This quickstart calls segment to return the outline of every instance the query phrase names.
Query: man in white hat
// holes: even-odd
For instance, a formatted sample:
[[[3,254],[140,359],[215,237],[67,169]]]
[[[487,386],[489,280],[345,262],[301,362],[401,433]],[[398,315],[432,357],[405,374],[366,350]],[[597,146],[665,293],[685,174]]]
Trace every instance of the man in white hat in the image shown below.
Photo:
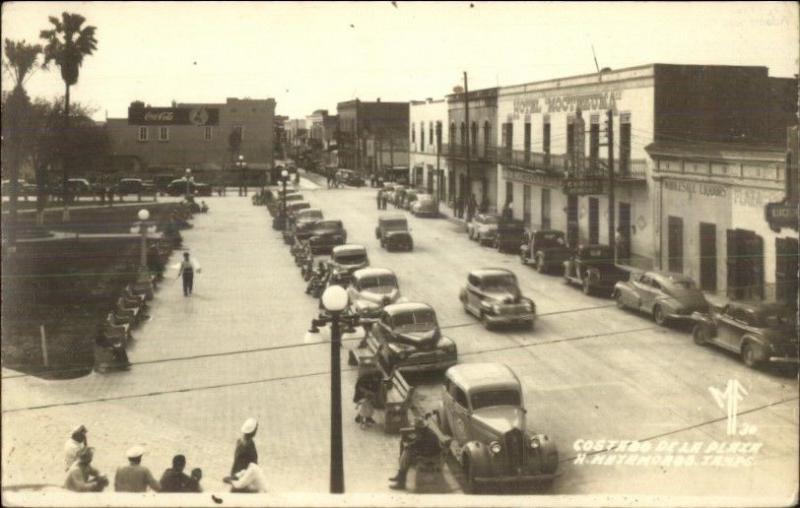
[[[253,439],[257,431],[258,423],[255,418],[248,418],[242,426],[241,431],[243,435],[237,441],[234,455],[234,459],[230,474],[234,477],[243,470],[246,470],[251,463],[258,464],[258,454]]]
[[[149,488],[158,493],[161,489],[159,482],[153,476],[149,469],[141,465],[141,458],[145,451],[142,446],[137,445],[130,448],[126,454],[130,465],[118,468],[115,475],[115,491],[120,492],[144,492]]]
[[[71,437],[66,442],[64,447],[65,457],[65,472],[77,461],[79,453],[83,450],[87,448],[88,444],[86,436],[88,429],[83,425],[78,425],[72,430]]]
[[[93,457],[93,448],[85,447],[78,452],[77,461],[70,468],[64,486],[68,490],[76,492],[100,492],[108,485],[108,481],[106,477],[98,472],[91,464]]]

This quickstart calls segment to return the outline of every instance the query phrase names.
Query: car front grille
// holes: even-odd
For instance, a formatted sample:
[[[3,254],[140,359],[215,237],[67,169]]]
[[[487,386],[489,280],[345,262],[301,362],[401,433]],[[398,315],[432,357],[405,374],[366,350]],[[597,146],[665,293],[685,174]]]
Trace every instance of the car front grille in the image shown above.
[[[508,461],[508,465],[512,470],[516,470],[521,467],[522,467],[524,459],[524,437],[521,430],[516,428],[509,431],[505,434],[505,447]]]
[[[507,305],[503,305],[499,307],[498,315],[513,315],[524,314],[529,312],[526,306],[519,304],[509,304]]]

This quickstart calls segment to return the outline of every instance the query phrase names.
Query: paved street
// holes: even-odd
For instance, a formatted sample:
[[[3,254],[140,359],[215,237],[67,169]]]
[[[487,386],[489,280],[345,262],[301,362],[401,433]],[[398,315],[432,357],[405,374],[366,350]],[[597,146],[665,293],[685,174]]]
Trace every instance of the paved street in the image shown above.
[[[788,499],[796,492],[798,446],[798,385],[793,375],[749,370],[736,357],[694,345],[685,327],[659,328],[647,317],[617,310],[612,300],[586,296],[557,277],[543,275],[520,265],[517,258],[472,244],[455,221],[409,218],[416,249],[411,253],[388,253],[380,248],[374,235],[377,213],[373,189],[319,189],[304,180],[304,195],[329,218],[343,219],[350,242],[367,245],[372,266],[394,269],[405,297],[433,305],[444,332],[457,343],[461,362],[492,361],[507,363],[519,376],[524,386],[529,428],[549,434],[559,446],[561,475],[548,492],[558,494],[675,495],[675,485],[682,485],[684,495],[771,496]],[[202,265],[192,298],[183,297],[172,265],[151,304],[152,319],[134,332],[135,343],[128,353],[134,365],[130,372],[64,381],[45,381],[3,370],[3,486],[33,484],[62,484],[61,450],[70,428],[81,422],[90,429],[89,443],[97,448],[95,466],[109,473],[124,462],[124,450],[136,442],[148,447],[144,462],[160,475],[174,453],[185,453],[190,467],[203,467],[205,490],[227,491],[220,479],[228,473],[240,424],[251,415],[262,422],[256,441],[271,491],[328,491],[329,411],[329,346],[325,332],[313,337],[305,333],[318,303],[303,293],[304,283],[266,210],[230,193],[227,198],[207,198],[211,213],[195,217],[193,229],[184,233],[185,244]],[[717,442],[763,443],[748,465],[713,466],[605,465],[575,462],[577,442],[600,439],[637,441],[655,446],[666,441],[701,442],[704,451]],[[535,300],[540,318],[533,331],[488,331],[462,309],[457,295],[470,269],[485,266],[508,267],[518,275],[523,293]],[[352,389],[355,377],[342,354],[346,488],[348,492],[388,492],[386,480],[396,469],[397,437],[383,435],[379,428],[363,431],[353,424]],[[729,380],[737,380],[747,391],[739,406],[738,428],[755,431],[748,436],[726,436],[726,410],[718,406],[709,388],[724,389]],[[417,402],[425,411],[437,407],[438,387],[429,379],[417,390]],[[458,466],[450,464],[437,488],[442,493],[461,490]]]

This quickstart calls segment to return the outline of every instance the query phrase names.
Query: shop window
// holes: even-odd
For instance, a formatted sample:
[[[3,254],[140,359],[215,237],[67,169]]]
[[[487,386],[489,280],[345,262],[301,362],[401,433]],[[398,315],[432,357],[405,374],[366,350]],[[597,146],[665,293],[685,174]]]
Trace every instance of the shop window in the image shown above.
[[[149,139],[149,131],[148,127],[139,127],[138,132],[138,138],[137,136],[138,141],[143,142],[147,142]]]
[[[541,191],[541,229],[551,229],[551,217],[550,212],[551,208],[550,197],[550,189],[542,188]]]
[[[711,223],[705,223],[701,222],[699,225],[699,255],[700,257],[699,262],[700,274],[699,281],[701,289],[709,291],[716,291],[717,287],[717,272],[716,225]]]
[[[211,141],[213,136],[213,128],[207,125],[204,129],[204,140],[207,141]]]
[[[159,127],[159,131],[158,138],[161,142],[169,141],[169,127],[165,127],[161,126],[163,127]]]

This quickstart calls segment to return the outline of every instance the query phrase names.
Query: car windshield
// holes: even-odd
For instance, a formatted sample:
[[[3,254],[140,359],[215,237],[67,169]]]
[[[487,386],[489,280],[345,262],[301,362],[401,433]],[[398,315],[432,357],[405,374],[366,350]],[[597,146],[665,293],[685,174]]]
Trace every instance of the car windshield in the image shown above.
[[[360,264],[366,260],[366,254],[362,252],[348,252],[344,253],[338,254],[333,258],[337,263],[351,265],[356,264]]]
[[[505,389],[501,390],[490,390],[473,393],[471,396],[472,409],[477,410],[486,407],[506,405],[519,407],[521,404],[519,391],[514,390]]]
[[[436,318],[433,310],[427,309],[421,309],[410,312],[402,313],[392,316],[393,328],[400,328],[420,330],[427,330],[436,326]]]
[[[494,275],[483,278],[481,286],[484,290],[494,291],[501,290],[517,290],[517,283],[515,277],[510,274],[505,275]]]
[[[359,282],[359,288],[363,290],[378,287],[397,287],[397,280],[395,275],[386,275],[374,276],[362,278]]]
[[[298,220],[307,220],[320,219],[324,216],[320,210],[308,210],[298,214]]]
[[[389,220],[381,222],[383,228],[390,230],[403,230],[407,229],[407,223],[403,218],[398,220]]]

